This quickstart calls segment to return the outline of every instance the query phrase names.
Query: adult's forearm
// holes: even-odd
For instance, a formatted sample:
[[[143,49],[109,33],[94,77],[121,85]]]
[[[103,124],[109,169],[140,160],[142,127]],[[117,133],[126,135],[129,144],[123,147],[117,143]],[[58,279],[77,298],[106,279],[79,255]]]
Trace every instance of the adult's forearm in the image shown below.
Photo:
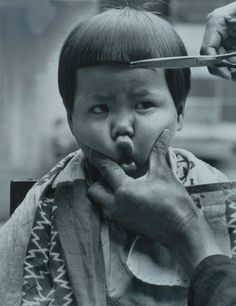
[[[199,264],[193,273],[189,290],[188,299],[188,306],[201,306],[205,305],[210,306],[231,306],[236,305],[236,261],[226,256],[222,255],[215,255],[206,258]]]

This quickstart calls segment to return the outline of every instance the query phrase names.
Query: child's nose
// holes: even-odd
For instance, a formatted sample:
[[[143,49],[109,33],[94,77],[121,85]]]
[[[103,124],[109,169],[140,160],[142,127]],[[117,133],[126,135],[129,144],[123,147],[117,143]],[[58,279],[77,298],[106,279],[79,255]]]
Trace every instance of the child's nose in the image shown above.
[[[128,116],[122,116],[118,117],[114,120],[112,124],[111,135],[113,140],[116,140],[117,138],[117,137],[126,135],[132,138],[134,134],[134,120],[132,116],[132,115]]]

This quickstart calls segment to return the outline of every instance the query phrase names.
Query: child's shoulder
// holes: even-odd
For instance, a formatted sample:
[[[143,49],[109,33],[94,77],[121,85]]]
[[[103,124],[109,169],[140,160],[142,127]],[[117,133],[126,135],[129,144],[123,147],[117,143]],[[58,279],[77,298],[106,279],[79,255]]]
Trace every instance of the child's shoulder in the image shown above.
[[[198,158],[192,153],[184,149],[174,148],[169,148],[169,154],[170,164],[173,171],[177,178],[186,186],[191,185],[202,184],[206,184],[218,182],[227,181],[228,179],[222,172],[202,160]]]

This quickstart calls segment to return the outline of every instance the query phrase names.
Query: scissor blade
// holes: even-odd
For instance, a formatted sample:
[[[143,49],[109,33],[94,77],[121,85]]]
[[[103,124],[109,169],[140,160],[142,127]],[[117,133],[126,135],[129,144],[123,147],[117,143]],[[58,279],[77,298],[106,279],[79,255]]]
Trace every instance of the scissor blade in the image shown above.
[[[136,68],[142,68],[147,67],[170,69],[185,68],[194,67],[209,66],[213,65],[218,61],[214,58],[216,57],[208,56],[183,56],[179,57],[166,57],[162,58],[150,59],[135,61],[131,62],[131,67]]]

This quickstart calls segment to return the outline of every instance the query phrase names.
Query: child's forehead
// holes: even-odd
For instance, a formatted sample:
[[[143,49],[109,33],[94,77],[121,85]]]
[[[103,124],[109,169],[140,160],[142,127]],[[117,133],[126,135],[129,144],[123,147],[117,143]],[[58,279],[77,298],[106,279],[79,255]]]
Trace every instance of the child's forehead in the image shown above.
[[[79,104],[83,104],[86,100],[86,104],[90,104],[107,102],[111,103],[115,102],[124,103],[132,103],[135,101],[142,99],[146,99],[165,100],[170,97],[170,92],[165,79],[165,75],[163,70],[136,68],[122,67],[102,65],[100,66],[91,66],[78,69],[77,74],[77,82],[75,95],[75,99]]]
[[[125,89],[131,91],[134,95],[147,94],[150,88],[156,88],[166,86],[164,71],[160,69],[142,68],[131,68],[127,65],[115,64],[103,64],[101,65],[97,65],[80,68],[77,71],[77,87],[83,89],[87,88],[93,91],[100,90],[102,89],[106,92],[118,92]]]

